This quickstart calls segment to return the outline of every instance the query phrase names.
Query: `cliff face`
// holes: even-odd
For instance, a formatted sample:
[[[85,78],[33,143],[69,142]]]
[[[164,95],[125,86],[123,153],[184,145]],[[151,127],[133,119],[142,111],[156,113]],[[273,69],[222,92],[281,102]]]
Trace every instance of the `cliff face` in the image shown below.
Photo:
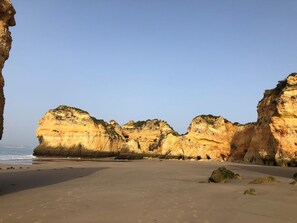
[[[121,149],[124,142],[121,136],[117,132],[117,123],[113,122],[110,124],[102,120],[98,120],[92,117],[86,112],[79,109],[66,106],[60,106],[57,108],[49,111],[45,115],[39,122],[39,127],[36,132],[36,135],[39,140],[40,145],[35,150],[35,154],[45,155],[51,152],[50,150],[63,150],[63,153],[71,152],[70,149],[77,156],[81,150],[97,151],[102,152],[115,152]]]
[[[139,153],[158,153],[158,149],[162,140],[169,134],[175,132],[166,122],[159,120],[155,119],[153,120],[139,121],[137,122],[131,121],[126,124],[122,126],[122,133],[128,142],[128,146],[129,150]]]
[[[85,149],[89,151],[124,152],[129,152],[170,157],[179,157],[201,159],[240,161],[262,164],[290,166],[297,166],[297,74],[291,74],[286,80],[280,81],[275,89],[265,91],[263,99],[258,103],[258,122],[244,125],[232,123],[220,116],[204,115],[198,116],[191,121],[187,134],[179,135],[166,122],[157,119],[137,122],[131,121],[121,127],[115,120],[108,123],[102,120],[97,120],[84,111],[66,106],[62,106],[50,111],[40,120],[37,134],[40,144],[35,151],[38,152],[55,150],[55,148],[63,148],[69,151]]]
[[[253,137],[250,145],[244,157],[245,162],[272,164],[276,162],[277,165],[282,165],[297,166],[297,74],[295,73],[289,75],[287,79],[280,81],[274,89],[265,91],[263,99],[258,103],[258,119]]]
[[[130,121],[121,127],[118,123],[112,120],[108,123],[102,120],[98,120],[91,116],[86,112],[79,109],[66,106],[60,106],[57,108],[49,111],[45,115],[39,122],[39,127],[36,132],[40,144],[34,151],[35,155],[63,155],[78,156],[82,155],[82,151],[106,152],[117,153],[115,152],[132,153],[138,153],[150,155],[159,155],[167,157],[179,157],[200,159],[223,160],[227,160],[231,153],[231,143],[235,143],[234,138],[237,133],[246,129],[244,125],[234,124],[226,120],[222,117],[207,115],[198,116],[193,119],[188,129],[188,133],[184,135],[180,135],[174,131],[172,127],[165,122],[157,119],[136,122]],[[245,144],[235,140],[238,145]]]
[[[15,24],[14,16],[16,12],[11,3],[10,0],[0,0],[0,139],[2,138],[3,130],[3,115],[5,102],[4,91],[4,79],[2,74],[2,70],[4,66],[5,61],[8,59],[12,41],[11,34],[9,30],[9,26],[15,26],[16,22]]]
[[[36,132],[36,135],[39,140],[39,145],[34,151],[34,155],[64,155],[79,156],[82,149],[83,151],[108,152],[114,153],[121,152],[128,152],[150,154],[155,154],[163,138],[170,133],[174,133],[174,131],[166,122],[155,119],[154,120],[140,121],[137,122],[131,121],[121,127],[117,122],[113,120],[108,123],[103,120],[99,120],[91,116],[85,111],[71,107],[62,105],[46,113],[43,118],[39,121],[39,127]]]
[[[176,156],[180,156],[189,157],[200,159],[223,160],[227,160],[230,155],[231,151],[231,143],[235,133],[245,128],[245,126],[232,123],[220,116],[205,115],[201,115],[193,119],[188,129],[188,133],[182,136],[178,136],[170,134],[164,139],[162,144],[161,149],[162,154],[168,154]]]
[[[194,142],[198,145],[200,150],[206,152],[206,156],[212,159],[224,159],[228,157],[230,153],[230,142],[232,138],[236,131],[238,131],[239,126],[235,125],[227,120],[220,116],[219,117],[208,115],[207,116],[203,115],[204,116],[199,116],[193,119],[188,129],[188,133],[186,136],[187,139]]]
[[[240,126],[233,136],[231,141],[230,144],[230,155],[228,159],[229,161],[242,162],[244,161],[244,157],[250,147],[251,142],[255,134],[255,129],[256,123],[248,123],[250,124],[242,125]]]

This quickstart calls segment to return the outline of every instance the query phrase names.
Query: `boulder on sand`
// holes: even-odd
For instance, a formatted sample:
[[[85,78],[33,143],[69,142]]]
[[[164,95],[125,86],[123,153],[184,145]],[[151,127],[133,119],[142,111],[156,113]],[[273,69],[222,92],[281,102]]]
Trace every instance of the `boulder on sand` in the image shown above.
[[[233,179],[241,179],[240,175],[233,172],[227,169],[224,166],[219,168],[218,169],[213,171],[209,179],[209,183],[225,183]]]
[[[278,182],[277,181],[273,176],[266,176],[264,177],[258,178],[250,182],[250,184],[266,184]]]

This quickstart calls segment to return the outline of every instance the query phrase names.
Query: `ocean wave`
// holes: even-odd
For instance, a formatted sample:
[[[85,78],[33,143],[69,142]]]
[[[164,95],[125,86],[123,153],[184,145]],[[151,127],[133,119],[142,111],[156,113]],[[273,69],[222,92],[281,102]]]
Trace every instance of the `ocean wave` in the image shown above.
[[[4,161],[11,160],[31,160],[36,158],[35,156],[31,155],[0,155],[0,160]]]

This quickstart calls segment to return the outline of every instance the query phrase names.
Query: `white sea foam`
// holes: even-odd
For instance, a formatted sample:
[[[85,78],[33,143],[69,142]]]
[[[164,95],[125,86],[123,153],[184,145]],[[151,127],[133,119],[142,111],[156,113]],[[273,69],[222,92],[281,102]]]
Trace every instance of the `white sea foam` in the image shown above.
[[[14,147],[6,146],[0,146],[0,163],[5,164],[32,164],[32,162],[36,157],[32,155],[33,153],[33,149],[31,148]]]
[[[13,160],[31,160],[37,157],[33,156],[34,155],[0,155],[0,160],[4,161]]]

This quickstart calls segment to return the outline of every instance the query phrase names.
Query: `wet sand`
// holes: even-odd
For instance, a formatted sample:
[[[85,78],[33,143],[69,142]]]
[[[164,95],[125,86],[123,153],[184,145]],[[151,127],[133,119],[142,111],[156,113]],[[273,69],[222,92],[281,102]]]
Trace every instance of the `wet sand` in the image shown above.
[[[297,223],[297,186],[290,185],[293,173],[297,172],[297,168],[286,168],[250,165],[230,163],[159,160],[144,160],[128,162],[120,162],[72,161],[59,160],[57,161],[44,161],[31,165],[0,165],[0,217],[0,223],[5,222],[39,223],[48,222],[99,222],[106,223],[110,222],[131,223],[162,222],[189,222],[207,223],[226,222],[230,223],[247,222],[254,222],[271,223],[286,222]],[[243,180],[237,180],[224,184],[213,184],[205,183],[213,170],[223,165],[242,176]],[[253,185],[248,183],[254,178],[271,175],[281,182],[267,185]],[[244,190],[252,187],[256,189],[258,195],[243,195]],[[16,169],[5,169],[12,166]]]

